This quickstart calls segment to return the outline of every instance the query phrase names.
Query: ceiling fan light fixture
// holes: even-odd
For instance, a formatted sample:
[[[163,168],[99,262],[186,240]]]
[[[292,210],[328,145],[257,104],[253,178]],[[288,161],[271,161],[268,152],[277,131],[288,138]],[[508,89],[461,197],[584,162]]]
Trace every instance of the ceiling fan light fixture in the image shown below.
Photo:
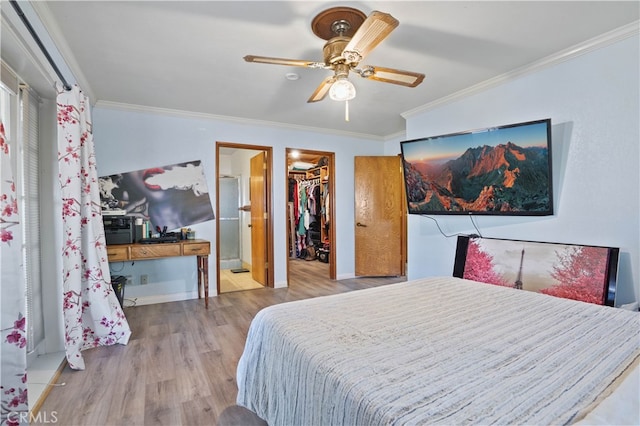
[[[355,98],[356,92],[354,85],[346,78],[338,78],[332,85],[329,91],[329,95],[332,100],[341,101],[347,101]]]
[[[312,103],[323,100],[328,93],[331,99],[345,102],[346,121],[348,121],[348,100],[355,99],[356,91],[352,83],[347,80],[352,71],[369,80],[395,84],[414,88],[424,80],[424,74],[383,67],[359,64],[361,60],[365,57],[393,31],[399,24],[398,20],[386,12],[374,11],[368,16],[356,9],[348,7],[332,7],[316,15],[310,26],[314,34],[326,41],[322,50],[323,62],[295,59],[289,59],[248,55],[243,58],[247,62],[322,69],[334,71],[333,75],[325,78],[315,90],[307,102]],[[294,74],[287,74],[287,79],[295,79]]]

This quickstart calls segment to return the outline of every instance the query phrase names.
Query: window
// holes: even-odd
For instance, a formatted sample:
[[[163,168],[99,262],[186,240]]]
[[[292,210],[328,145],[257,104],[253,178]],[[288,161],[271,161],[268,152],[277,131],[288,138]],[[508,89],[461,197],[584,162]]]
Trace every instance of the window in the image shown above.
[[[28,86],[21,86],[19,95],[20,111],[19,121],[21,130],[18,145],[20,147],[17,158],[19,174],[18,182],[19,208],[22,223],[24,275],[26,286],[26,307],[28,352],[33,351],[38,343],[44,339],[44,321],[43,316],[40,265],[40,207],[39,144],[38,122],[39,98]]]
[[[32,353],[44,338],[44,325],[42,305],[42,291],[40,269],[40,195],[38,127],[39,97],[26,85],[18,85],[18,78],[3,62],[2,67],[2,85],[0,85],[0,117],[5,127],[5,135],[11,144],[14,173],[21,225],[22,241],[22,271],[25,288],[26,305],[24,309],[27,327],[27,350]]]

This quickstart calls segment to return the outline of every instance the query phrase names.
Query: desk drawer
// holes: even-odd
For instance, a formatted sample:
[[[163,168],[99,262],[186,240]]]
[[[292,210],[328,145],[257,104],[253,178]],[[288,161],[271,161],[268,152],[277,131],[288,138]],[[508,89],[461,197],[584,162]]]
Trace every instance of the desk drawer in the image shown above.
[[[134,246],[130,249],[132,250],[131,257],[133,259],[142,259],[155,258],[177,256],[181,256],[180,249],[180,245],[177,243],[173,244],[163,244],[155,245],[151,244],[138,246]]]
[[[210,242],[199,242],[197,243],[184,243],[183,254],[184,256],[199,255],[206,255],[210,254]]]
[[[123,261],[128,260],[128,246],[123,246],[119,247],[115,246],[107,246],[107,253],[109,262],[119,261]]]

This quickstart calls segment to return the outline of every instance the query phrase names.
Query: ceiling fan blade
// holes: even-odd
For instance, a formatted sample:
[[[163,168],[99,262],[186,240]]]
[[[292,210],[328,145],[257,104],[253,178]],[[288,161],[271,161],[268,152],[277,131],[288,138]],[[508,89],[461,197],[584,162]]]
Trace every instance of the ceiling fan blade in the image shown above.
[[[360,62],[365,57],[399,25],[399,21],[389,14],[377,11],[373,11],[360,26],[343,51],[342,55],[346,63],[353,64]]]
[[[335,76],[331,76],[322,81],[322,82],[316,89],[307,102],[310,103],[320,101],[326,96],[330,89],[333,83],[335,82],[336,78]]]
[[[373,66],[367,66],[360,70],[354,70],[357,72],[363,77],[368,79],[411,87],[415,87],[421,83],[425,78],[424,74],[401,70],[381,67]]]
[[[244,61],[255,63],[274,64],[278,65],[293,66],[305,67],[310,68],[326,68],[326,65],[322,62],[311,61],[280,58],[266,57],[250,55],[244,57]]]

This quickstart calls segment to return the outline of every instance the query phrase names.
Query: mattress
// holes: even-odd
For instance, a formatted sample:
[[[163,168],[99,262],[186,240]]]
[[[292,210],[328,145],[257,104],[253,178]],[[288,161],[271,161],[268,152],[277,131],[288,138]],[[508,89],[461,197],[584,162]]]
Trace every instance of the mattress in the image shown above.
[[[336,295],[274,305],[259,312],[252,322],[237,372],[238,391],[237,404],[247,408],[272,425],[499,424],[569,424],[583,418],[640,355],[639,313],[450,277],[423,279]]]

